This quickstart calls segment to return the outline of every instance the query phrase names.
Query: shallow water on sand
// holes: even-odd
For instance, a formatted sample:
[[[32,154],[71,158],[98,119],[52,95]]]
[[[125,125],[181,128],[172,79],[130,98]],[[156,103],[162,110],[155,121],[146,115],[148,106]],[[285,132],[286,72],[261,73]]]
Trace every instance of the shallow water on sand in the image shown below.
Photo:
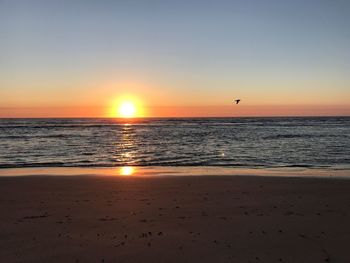
[[[345,169],[336,170],[308,168],[238,168],[205,166],[197,167],[193,166],[189,167],[182,166],[172,167],[164,167],[156,166],[152,167],[140,166],[122,166],[120,167],[99,168],[95,167],[52,167],[8,168],[0,169],[0,177],[27,176],[95,176],[102,177],[106,176],[119,177],[135,177],[139,178],[144,177],[157,177],[180,176],[261,176],[265,177],[269,176],[288,177],[302,177],[325,178],[330,178],[334,179],[339,178],[350,178],[350,174],[349,170]]]

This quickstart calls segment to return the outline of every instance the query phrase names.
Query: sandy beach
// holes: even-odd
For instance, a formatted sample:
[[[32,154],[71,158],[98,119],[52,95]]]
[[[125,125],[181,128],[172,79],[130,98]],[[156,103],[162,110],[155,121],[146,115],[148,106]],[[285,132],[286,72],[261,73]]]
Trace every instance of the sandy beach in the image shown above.
[[[30,176],[26,177],[0,177],[0,262],[7,262],[350,262],[349,246],[350,242],[350,180],[340,179],[228,176],[129,177],[93,176]]]
[[[350,0],[288,1],[269,0],[161,1],[12,0],[0,0],[0,263],[294,263],[350,263]]]

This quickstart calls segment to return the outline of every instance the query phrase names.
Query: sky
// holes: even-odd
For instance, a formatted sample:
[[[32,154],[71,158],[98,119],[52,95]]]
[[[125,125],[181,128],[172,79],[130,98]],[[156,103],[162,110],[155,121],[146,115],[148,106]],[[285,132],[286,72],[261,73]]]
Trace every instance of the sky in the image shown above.
[[[185,0],[172,1],[134,0],[125,1],[57,0],[0,0],[0,117],[108,117],[116,101],[126,98],[137,100],[146,117],[256,116],[350,115],[350,0],[259,0],[203,1]],[[232,104],[235,98],[242,99],[239,105]]]

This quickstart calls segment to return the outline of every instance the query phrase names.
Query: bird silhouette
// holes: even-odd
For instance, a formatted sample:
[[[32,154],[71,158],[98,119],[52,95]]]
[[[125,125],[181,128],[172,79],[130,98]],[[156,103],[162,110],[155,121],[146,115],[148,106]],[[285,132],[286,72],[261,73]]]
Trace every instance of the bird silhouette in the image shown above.
[[[239,99],[233,100],[237,103],[235,104],[240,104],[238,103],[242,100]]]

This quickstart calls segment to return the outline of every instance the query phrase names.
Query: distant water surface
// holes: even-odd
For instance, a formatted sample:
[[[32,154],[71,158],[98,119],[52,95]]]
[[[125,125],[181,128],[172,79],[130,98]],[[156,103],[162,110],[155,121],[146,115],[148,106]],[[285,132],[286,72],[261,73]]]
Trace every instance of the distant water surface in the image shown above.
[[[350,169],[350,117],[299,117],[297,118],[220,118],[140,119],[134,120],[128,123],[124,120],[112,119],[0,119],[0,168],[31,167],[103,167],[126,166],[211,166],[257,168],[273,168],[294,167],[340,169]]]

